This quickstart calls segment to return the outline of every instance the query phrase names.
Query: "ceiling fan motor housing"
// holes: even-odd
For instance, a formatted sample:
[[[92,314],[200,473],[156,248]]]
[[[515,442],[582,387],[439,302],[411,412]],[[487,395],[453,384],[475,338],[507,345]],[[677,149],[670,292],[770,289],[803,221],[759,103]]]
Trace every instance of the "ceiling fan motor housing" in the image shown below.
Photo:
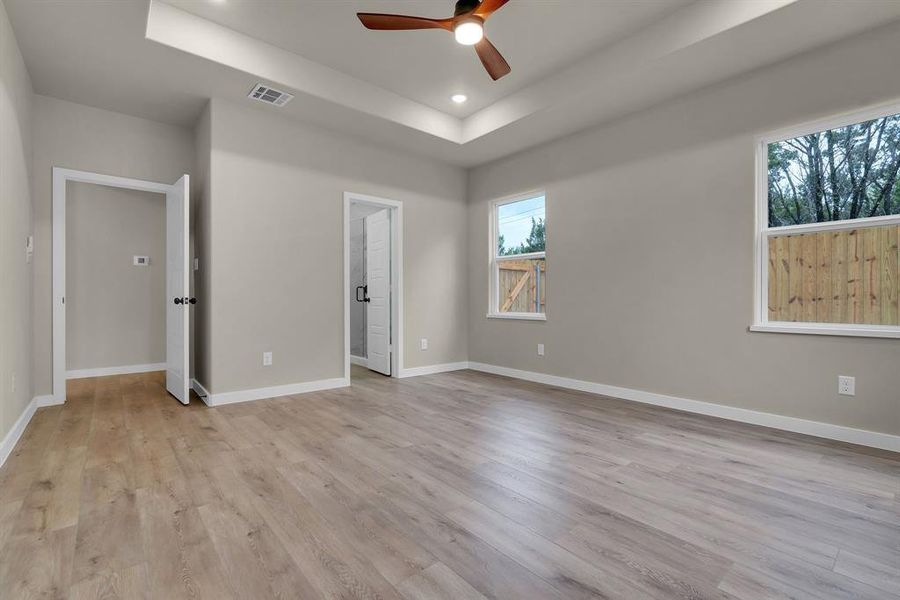
[[[462,14],[467,13],[477,8],[481,4],[480,0],[457,0],[455,7],[454,16],[458,16]]]

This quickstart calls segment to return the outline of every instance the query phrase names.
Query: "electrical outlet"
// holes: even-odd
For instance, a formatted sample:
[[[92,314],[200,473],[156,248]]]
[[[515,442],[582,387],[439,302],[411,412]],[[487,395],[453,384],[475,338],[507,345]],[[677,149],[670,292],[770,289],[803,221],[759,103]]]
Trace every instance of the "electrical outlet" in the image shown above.
[[[544,344],[540,343],[538,344],[537,345],[537,354],[540,356],[544,356],[545,353]]]
[[[427,338],[421,338],[420,343],[420,349],[424,351],[428,349],[428,342]]]
[[[839,376],[838,381],[838,393],[841,395],[855,396],[855,377],[849,376]]]
[[[272,366],[273,354],[272,352],[264,352],[263,355],[263,366]]]

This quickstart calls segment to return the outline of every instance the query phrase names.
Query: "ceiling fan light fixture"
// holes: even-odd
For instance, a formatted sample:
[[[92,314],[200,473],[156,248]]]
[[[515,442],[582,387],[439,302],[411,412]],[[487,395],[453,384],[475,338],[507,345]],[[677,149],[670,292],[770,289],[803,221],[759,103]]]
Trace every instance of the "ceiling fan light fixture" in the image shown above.
[[[455,26],[454,31],[455,38],[458,43],[464,45],[474,45],[484,38],[483,25],[480,19],[469,19],[460,22]]]

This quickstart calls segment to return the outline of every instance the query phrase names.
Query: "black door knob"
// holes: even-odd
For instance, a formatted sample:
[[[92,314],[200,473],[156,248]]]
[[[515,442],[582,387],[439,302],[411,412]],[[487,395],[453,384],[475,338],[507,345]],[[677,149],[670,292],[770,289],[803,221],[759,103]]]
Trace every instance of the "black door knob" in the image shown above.
[[[196,304],[197,302],[197,301],[196,297],[192,297],[189,299],[189,303],[192,305]]]
[[[174,297],[174,303],[177,304],[183,304],[184,300],[180,297],[176,297],[175,299]]]

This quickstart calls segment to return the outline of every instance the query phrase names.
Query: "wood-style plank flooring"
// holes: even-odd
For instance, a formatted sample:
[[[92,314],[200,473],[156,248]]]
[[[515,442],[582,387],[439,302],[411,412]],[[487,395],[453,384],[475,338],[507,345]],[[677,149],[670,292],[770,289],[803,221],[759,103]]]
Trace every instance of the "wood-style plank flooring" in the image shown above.
[[[161,373],[72,381],[67,404],[39,410],[0,475],[0,598],[26,598],[247,598],[473,599],[652,598],[762,599],[900,598],[900,456],[468,371],[396,381],[355,370],[354,387],[209,409],[197,400],[185,408],[166,395]]]

